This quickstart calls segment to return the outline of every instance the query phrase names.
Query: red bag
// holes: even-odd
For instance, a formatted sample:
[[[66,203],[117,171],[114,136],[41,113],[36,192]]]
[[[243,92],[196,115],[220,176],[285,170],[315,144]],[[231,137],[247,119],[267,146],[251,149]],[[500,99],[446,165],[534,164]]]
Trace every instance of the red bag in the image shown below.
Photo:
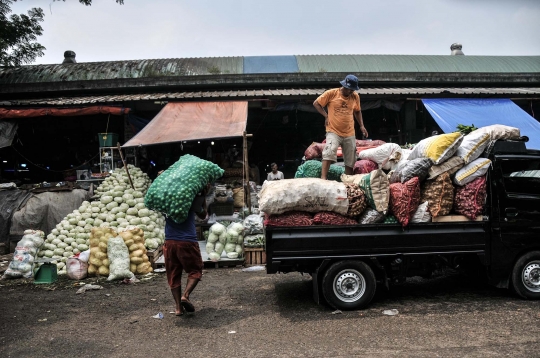
[[[313,224],[313,219],[311,214],[306,212],[295,211],[291,211],[278,215],[272,215],[268,216],[264,222],[264,226],[309,226]]]
[[[486,190],[486,177],[482,176],[477,178],[471,182],[461,187],[457,187],[454,202],[454,211],[459,214],[466,216],[471,220],[475,220],[478,215],[482,214],[484,204],[487,195]]]
[[[304,154],[306,158],[306,160],[310,160],[316,158],[321,158],[322,156],[322,152],[324,148],[324,144],[314,142],[307,148]]]
[[[354,174],[365,174],[378,169],[378,164],[370,160],[360,160],[355,163],[353,171]]]
[[[418,208],[420,201],[421,194],[420,193],[420,186],[418,177],[414,177],[405,183],[396,183],[390,184],[390,207],[393,214],[402,225],[403,226],[407,226],[410,220]]]
[[[352,219],[342,215],[332,212],[320,212],[315,215],[313,219],[313,223],[317,225],[356,225],[359,223]]]

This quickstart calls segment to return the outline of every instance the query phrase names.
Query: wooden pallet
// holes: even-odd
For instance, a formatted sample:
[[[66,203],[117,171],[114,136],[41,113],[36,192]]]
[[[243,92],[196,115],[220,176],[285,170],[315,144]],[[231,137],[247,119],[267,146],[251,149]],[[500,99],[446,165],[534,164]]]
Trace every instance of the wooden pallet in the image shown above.
[[[244,264],[244,258],[232,259],[223,259],[223,258],[216,262],[214,262],[209,260],[205,261],[203,261],[205,269],[206,268],[217,268],[232,267],[243,266]]]
[[[262,265],[266,264],[266,253],[264,249],[265,248],[246,248],[244,249],[245,261],[245,265],[247,266],[258,265]]]
[[[149,250],[147,250],[147,255],[151,264],[153,269],[157,268],[157,262],[159,259],[159,258],[163,256],[163,245],[159,245],[157,249]]]

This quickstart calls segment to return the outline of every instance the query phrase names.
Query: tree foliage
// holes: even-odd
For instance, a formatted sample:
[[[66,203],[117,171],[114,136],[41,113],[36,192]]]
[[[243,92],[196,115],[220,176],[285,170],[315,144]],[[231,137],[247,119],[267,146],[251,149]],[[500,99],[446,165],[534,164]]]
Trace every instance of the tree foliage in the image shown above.
[[[16,15],[11,13],[11,5],[18,0],[0,0],[0,66],[18,66],[33,62],[37,58],[43,56],[46,48],[37,42],[37,37],[43,34],[43,30],[40,23],[43,22],[45,14],[41,8],[32,8],[25,14]],[[82,4],[88,6],[92,5],[92,0],[78,0]],[[116,3],[123,5],[124,0],[116,0]]]

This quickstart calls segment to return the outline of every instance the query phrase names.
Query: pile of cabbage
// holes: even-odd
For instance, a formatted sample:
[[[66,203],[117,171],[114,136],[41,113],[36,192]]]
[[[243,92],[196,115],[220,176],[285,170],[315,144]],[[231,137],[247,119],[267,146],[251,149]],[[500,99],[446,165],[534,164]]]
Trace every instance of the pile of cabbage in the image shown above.
[[[164,233],[165,219],[160,213],[152,211],[145,207],[144,198],[150,179],[137,168],[130,165],[128,168],[134,182],[135,189],[131,188],[127,174],[125,170],[118,170],[103,182],[97,189],[100,199],[92,202],[84,201],[79,208],[66,216],[47,237],[38,254],[39,257],[48,257],[54,259],[58,269],[58,274],[66,274],[66,264],[68,258],[78,253],[89,249],[90,234],[93,227],[112,228],[116,230],[120,230],[129,226],[136,226],[143,231],[144,243],[148,249],[154,249],[164,242]]]
[[[243,256],[243,247],[244,237],[243,239],[244,226],[240,223],[232,223],[227,227],[219,223],[215,223],[210,227],[206,247],[206,251],[210,260],[215,262],[221,259],[223,251],[225,251],[227,257],[231,259],[235,259]]]

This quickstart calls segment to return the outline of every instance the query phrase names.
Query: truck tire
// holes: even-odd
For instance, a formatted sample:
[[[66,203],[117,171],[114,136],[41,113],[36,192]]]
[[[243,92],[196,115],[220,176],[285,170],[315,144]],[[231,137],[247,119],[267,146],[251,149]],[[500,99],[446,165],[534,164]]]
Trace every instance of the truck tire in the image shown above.
[[[364,308],[371,302],[376,290],[376,279],[374,274],[370,267],[365,263],[360,261],[340,261],[330,266],[323,276],[322,287],[323,294],[327,302],[333,307],[340,310],[351,310]]]
[[[512,284],[515,291],[518,295],[526,299],[540,299],[540,251],[532,251],[520,257],[513,268],[512,277]]]

